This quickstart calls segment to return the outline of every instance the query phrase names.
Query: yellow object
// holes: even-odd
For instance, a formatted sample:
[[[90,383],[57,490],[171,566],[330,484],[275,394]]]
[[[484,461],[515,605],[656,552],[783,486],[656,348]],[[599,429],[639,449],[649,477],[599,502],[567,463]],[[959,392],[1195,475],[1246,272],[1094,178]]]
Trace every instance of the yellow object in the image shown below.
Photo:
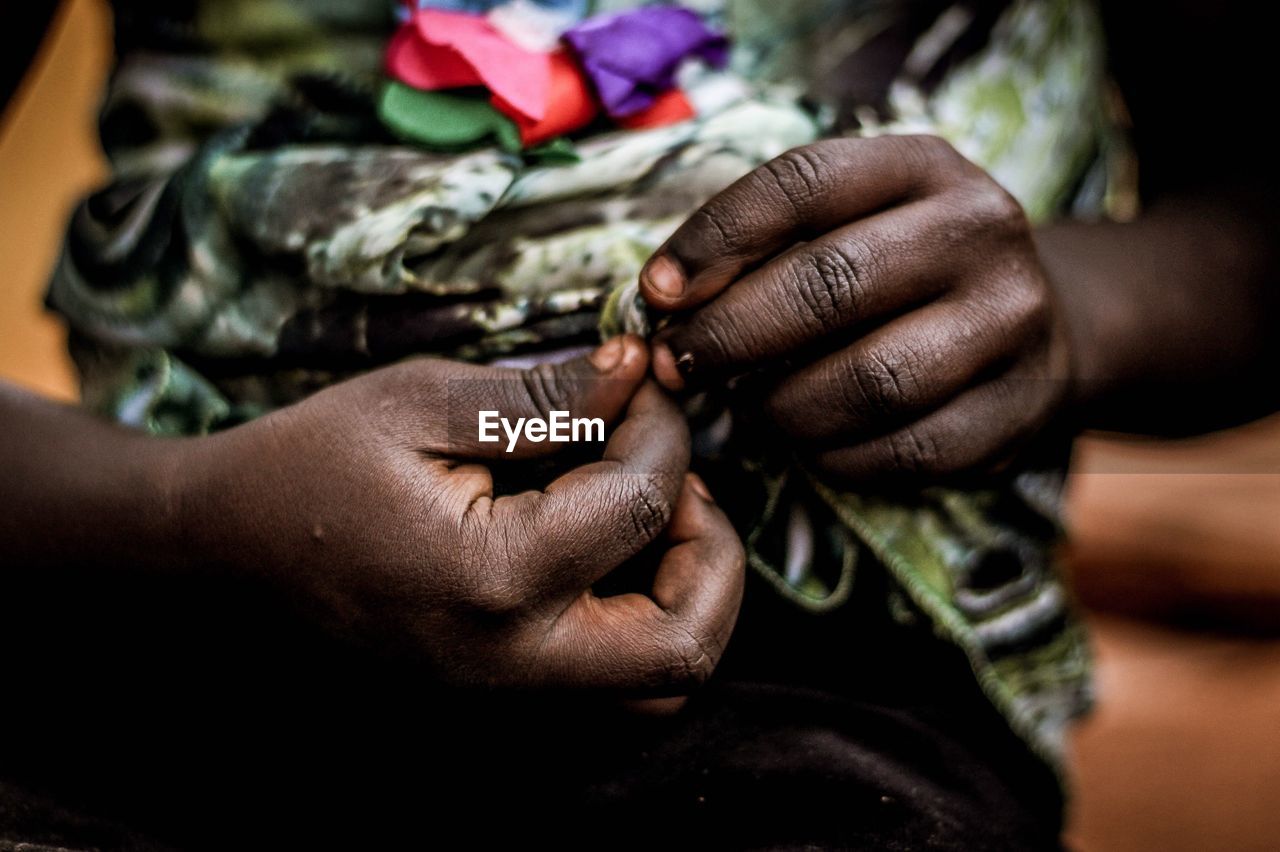
[[[46,282],[59,250],[67,219],[76,201],[106,178],[107,167],[97,141],[96,112],[110,64],[110,13],[105,0],[65,0],[30,71],[0,120],[0,376],[51,397],[73,401],[77,396],[74,372],[65,352],[65,331],[61,323],[43,310],[42,300]]]

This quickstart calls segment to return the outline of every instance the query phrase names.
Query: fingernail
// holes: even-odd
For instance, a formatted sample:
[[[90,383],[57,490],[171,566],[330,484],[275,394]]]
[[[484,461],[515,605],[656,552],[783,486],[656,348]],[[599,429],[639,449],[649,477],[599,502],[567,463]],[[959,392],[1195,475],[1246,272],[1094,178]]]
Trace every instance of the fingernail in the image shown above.
[[[656,344],[653,349],[652,362],[653,373],[660,383],[669,390],[678,391],[684,389],[685,381],[678,366],[679,363],[669,347],[663,344]]]
[[[689,473],[687,476],[687,481],[691,490],[705,501],[709,503],[714,503],[715,501],[705,483],[697,474]]]
[[[622,338],[613,338],[600,346],[589,356],[588,360],[599,372],[608,373],[615,369],[621,361],[625,350],[625,345]]]
[[[670,258],[664,255],[659,255],[651,260],[645,268],[644,274],[649,286],[658,293],[668,299],[678,299],[684,291],[685,287],[684,275]]]

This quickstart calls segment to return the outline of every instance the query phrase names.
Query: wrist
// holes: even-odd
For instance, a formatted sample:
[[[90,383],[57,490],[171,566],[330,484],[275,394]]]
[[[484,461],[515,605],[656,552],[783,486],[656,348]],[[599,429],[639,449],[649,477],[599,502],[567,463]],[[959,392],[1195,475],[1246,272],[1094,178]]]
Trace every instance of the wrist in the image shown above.
[[[102,469],[89,472],[86,490],[91,502],[98,504],[100,519],[93,532],[80,540],[80,562],[160,575],[179,575],[189,572],[193,566],[193,553],[185,541],[181,485],[185,462],[199,439],[163,438],[122,432],[115,445],[106,448]]]
[[[1122,371],[1115,361],[1123,356],[1123,347],[1117,345],[1117,337],[1123,339],[1125,332],[1118,327],[1129,321],[1127,307],[1104,297],[1089,282],[1080,280],[1090,273],[1077,262],[1080,247],[1076,225],[1061,225],[1039,229],[1036,234],[1037,250],[1051,293],[1067,352],[1064,406],[1068,413],[1078,416],[1091,409],[1113,392],[1117,375]]]
[[[288,520],[305,513],[305,500],[292,505],[276,485],[289,477],[280,468],[287,449],[281,447],[269,416],[213,435],[189,440],[172,475],[175,506],[179,508],[173,527],[183,554],[182,566],[194,574],[225,577],[254,584],[277,585],[298,556],[301,543]]]
[[[244,557],[255,550],[252,521],[256,511],[248,504],[255,490],[250,483],[243,481],[242,467],[237,458],[243,425],[227,432],[188,440],[176,458],[168,460],[167,480],[174,512],[171,530],[180,555],[177,562],[181,569],[195,575],[240,575],[256,561]]]
[[[0,387],[0,419],[6,438],[0,449],[0,461],[7,475],[0,483],[0,561],[22,570],[68,567],[153,572],[183,567],[185,553],[177,529],[181,513],[176,482],[190,440],[154,438],[110,424],[82,410],[53,403],[11,388]]]

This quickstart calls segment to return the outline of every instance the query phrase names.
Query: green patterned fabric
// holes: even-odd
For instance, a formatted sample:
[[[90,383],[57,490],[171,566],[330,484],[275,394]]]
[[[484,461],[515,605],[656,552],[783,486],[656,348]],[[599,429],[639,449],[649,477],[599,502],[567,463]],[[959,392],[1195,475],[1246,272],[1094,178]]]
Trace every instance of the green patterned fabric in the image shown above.
[[[649,333],[652,318],[636,297],[636,275],[647,257],[693,209],[738,177],[791,147],[839,133],[939,132],[1003,183],[1038,221],[1061,213],[1103,215],[1120,190],[1124,147],[1105,114],[1107,84],[1097,15],[1085,0],[1018,0],[982,3],[705,0],[689,4],[729,31],[736,45],[730,71],[691,71],[683,81],[699,119],[661,129],[582,135],[572,156],[548,162],[491,147],[445,153],[405,147],[377,121],[381,52],[395,19],[385,0],[202,0],[157,12],[149,3],[117,3],[119,61],[103,110],[102,133],[114,180],[78,209],[49,292],[49,304],[69,320],[85,404],[109,417],[160,434],[195,434],[228,427],[302,398],[324,385],[395,360],[425,353],[480,362],[541,360],[624,331]],[[750,382],[690,401],[698,467],[737,487],[733,508],[753,565],[783,596],[818,614],[857,594],[857,572],[883,565],[900,589],[886,605],[901,619],[928,625],[963,649],[986,693],[1033,749],[1052,764],[1059,757],[1064,724],[1088,704],[1088,653],[1055,568],[1061,467],[1013,471],[972,490],[930,489],[911,495],[838,492],[809,474],[756,428]],[[596,11],[632,4],[601,0]]]

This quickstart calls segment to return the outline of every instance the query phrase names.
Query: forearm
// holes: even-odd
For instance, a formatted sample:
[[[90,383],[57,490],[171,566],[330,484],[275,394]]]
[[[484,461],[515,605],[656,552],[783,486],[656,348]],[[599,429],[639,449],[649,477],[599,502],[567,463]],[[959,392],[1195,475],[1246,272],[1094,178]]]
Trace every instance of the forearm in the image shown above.
[[[34,570],[66,565],[150,571],[179,569],[185,562],[181,549],[180,507],[175,484],[185,441],[157,439],[108,424],[81,410],[50,403],[0,381],[0,468],[5,474],[0,480],[0,564],[5,571]]]
[[[1168,198],[1132,224],[1058,224],[1041,229],[1036,236],[1039,250],[1070,326],[1075,357],[1073,399],[1084,426],[1148,433],[1183,433],[1230,425],[1275,409],[1280,399],[1273,376],[1280,325],[1280,301],[1277,297],[1275,256],[1267,240],[1269,214],[1263,206],[1240,202]]]

